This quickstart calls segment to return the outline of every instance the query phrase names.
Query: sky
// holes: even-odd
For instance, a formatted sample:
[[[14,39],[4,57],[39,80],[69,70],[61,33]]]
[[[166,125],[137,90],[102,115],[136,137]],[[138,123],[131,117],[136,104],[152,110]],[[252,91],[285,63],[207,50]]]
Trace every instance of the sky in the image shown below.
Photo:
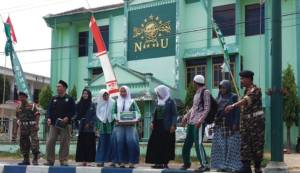
[[[48,50],[25,51],[27,50],[31,50],[49,48],[51,47],[51,29],[46,24],[43,17],[49,14],[54,14],[82,7],[88,8],[92,8],[123,2],[123,0],[8,0],[0,0],[0,13],[3,21],[6,21],[8,15],[10,16],[15,32],[17,38],[17,42],[14,46],[24,71],[31,73],[50,77],[50,65],[51,51]],[[6,39],[3,25],[0,25],[0,66],[11,67],[10,57],[5,57],[4,50]]]

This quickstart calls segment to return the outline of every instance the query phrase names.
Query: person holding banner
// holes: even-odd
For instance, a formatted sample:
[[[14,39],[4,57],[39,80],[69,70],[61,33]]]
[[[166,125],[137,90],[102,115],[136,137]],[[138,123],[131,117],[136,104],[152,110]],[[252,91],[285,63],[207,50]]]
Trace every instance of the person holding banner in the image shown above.
[[[111,160],[111,134],[113,130],[114,126],[114,124],[115,118],[114,120],[113,114],[115,106],[115,102],[110,96],[107,89],[101,89],[97,99],[97,104],[96,113],[97,117],[99,120],[98,124],[99,128],[99,133],[100,135],[97,147],[96,158],[97,166],[100,167],[104,167],[104,163],[106,162],[110,162]]]
[[[157,105],[155,109],[151,126],[153,129],[148,143],[146,157],[146,163],[152,163],[155,165],[151,167],[160,169],[168,168],[168,164],[170,160],[175,160],[175,135],[177,119],[177,112],[175,102],[170,97],[170,89],[164,85],[160,85],[154,89],[157,96]]]
[[[79,102],[77,103],[76,108],[76,120],[79,121],[79,125],[78,129],[79,131],[79,135],[77,140],[76,159],[75,157],[76,162],[82,162],[82,166],[87,166],[87,162],[94,162],[95,160],[96,146],[96,138],[94,129],[94,125],[96,120],[96,108],[95,104],[92,103],[92,96],[90,90],[86,89],[83,89],[81,98]]]
[[[112,135],[112,158],[113,166],[118,163],[121,168],[125,168],[125,164],[129,163],[129,168],[134,168],[134,164],[137,164],[139,161],[140,152],[139,147],[139,139],[137,130],[136,126],[139,121],[140,117],[140,111],[135,101],[131,98],[130,89],[126,86],[122,86],[119,91],[120,91],[115,108],[114,116],[116,120]]]

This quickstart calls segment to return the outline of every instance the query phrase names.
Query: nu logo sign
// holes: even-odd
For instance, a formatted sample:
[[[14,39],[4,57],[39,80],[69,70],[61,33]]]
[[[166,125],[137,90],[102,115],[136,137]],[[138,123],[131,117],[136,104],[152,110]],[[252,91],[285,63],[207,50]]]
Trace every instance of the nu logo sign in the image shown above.
[[[151,58],[159,58],[159,57],[175,55],[176,24],[176,3],[170,3],[168,4],[161,5],[130,11],[129,10],[128,21],[128,60],[135,60]]]

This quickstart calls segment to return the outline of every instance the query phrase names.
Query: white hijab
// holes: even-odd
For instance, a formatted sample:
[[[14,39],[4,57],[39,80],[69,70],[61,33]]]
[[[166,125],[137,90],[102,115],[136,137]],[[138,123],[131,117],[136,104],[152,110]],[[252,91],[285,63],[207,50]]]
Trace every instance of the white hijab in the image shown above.
[[[126,90],[127,96],[124,98],[119,94],[117,101],[117,103],[118,113],[123,112],[123,106],[124,108],[124,112],[127,111],[129,111],[130,107],[133,102],[132,98],[131,97],[130,89],[126,86],[122,86],[121,88],[120,86],[120,91],[123,87]]]
[[[170,90],[167,86],[163,85],[160,85],[158,86],[154,89],[155,93],[161,97],[162,98],[157,97],[158,101],[158,105],[162,106],[166,104],[165,103],[170,97]]]
[[[113,121],[112,110],[113,102],[114,102],[112,98],[110,96],[109,99],[107,101],[103,99],[103,96],[106,92],[108,95],[108,90],[104,89],[101,89],[98,96],[97,97],[97,107],[96,114],[99,120],[104,123],[109,122],[109,123]]]

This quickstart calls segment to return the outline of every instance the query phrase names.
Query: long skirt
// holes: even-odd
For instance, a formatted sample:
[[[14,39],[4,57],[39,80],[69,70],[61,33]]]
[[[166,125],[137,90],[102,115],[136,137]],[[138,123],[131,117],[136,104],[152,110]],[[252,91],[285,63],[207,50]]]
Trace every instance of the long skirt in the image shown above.
[[[76,159],[75,157],[76,162],[93,162],[95,161],[96,145],[96,140],[95,133],[93,132],[80,132],[78,137],[77,144],[76,155]]]
[[[175,133],[169,133],[171,132],[165,130],[163,124],[163,120],[159,120],[159,121],[154,122],[154,128],[148,142],[146,157],[146,163],[161,164],[168,164],[169,161],[175,159]]]
[[[112,138],[112,162],[117,164],[124,163],[130,163],[134,164],[139,163],[140,150],[139,145],[139,139],[137,131],[135,127],[133,126],[116,126],[113,130],[111,140]]]
[[[229,170],[233,171],[238,170],[242,167],[242,164],[240,160],[240,136],[239,132],[234,132],[232,135],[228,136],[223,136],[224,132],[222,132],[221,128],[216,128],[214,136],[212,143],[211,164],[211,168],[214,169],[222,169]]]
[[[96,156],[96,162],[99,163],[110,162],[111,160],[111,134],[100,134],[100,135],[97,147]]]

